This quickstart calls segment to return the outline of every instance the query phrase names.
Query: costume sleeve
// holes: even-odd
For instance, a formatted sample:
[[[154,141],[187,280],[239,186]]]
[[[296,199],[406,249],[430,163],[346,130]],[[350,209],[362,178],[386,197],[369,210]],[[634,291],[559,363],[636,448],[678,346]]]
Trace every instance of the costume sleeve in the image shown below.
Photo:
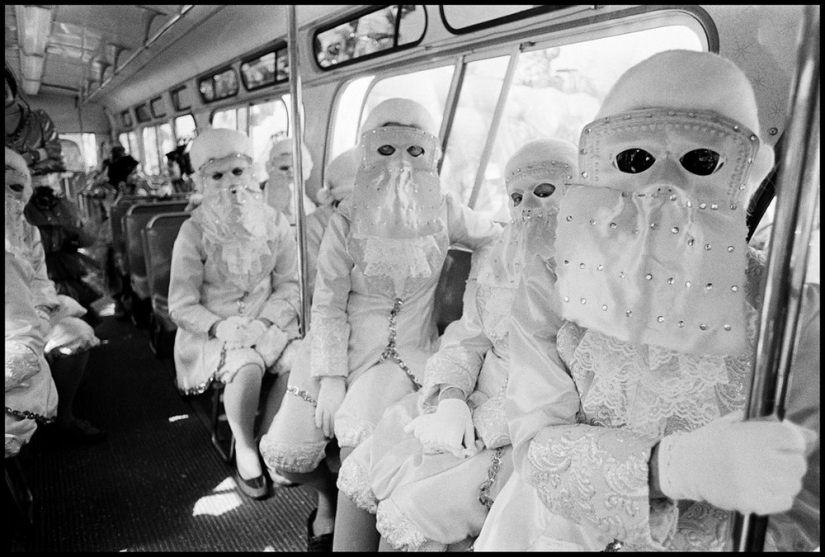
[[[291,329],[297,333],[297,318],[300,311],[297,256],[296,240],[288,223],[279,216],[280,224],[279,228],[278,253],[275,266],[271,274],[272,292],[263,307],[259,316],[269,320],[280,329],[284,331]]]
[[[355,265],[346,248],[346,239],[350,224],[340,212],[332,216],[322,241],[318,258],[318,267],[311,316],[311,376],[316,377],[345,377],[349,375],[348,354],[348,345],[350,330],[346,311],[351,288],[350,273]]]
[[[46,112],[42,110],[34,110],[33,115],[41,132],[41,144],[37,147],[44,149],[48,155],[45,159],[41,157],[38,161],[31,166],[32,174],[42,174],[54,172],[64,172],[66,168],[62,153],[62,149],[56,128],[53,122]]]
[[[15,388],[41,371],[41,358],[44,347],[44,341],[39,326],[39,320],[35,313],[31,293],[31,275],[26,269],[27,263],[6,252],[5,257],[5,281],[4,288],[5,310],[5,391]]]
[[[806,284],[803,289],[797,333],[799,339],[792,362],[790,383],[787,397],[785,419],[817,432],[817,438],[807,459],[808,469],[802,481],[802,489],[796,498],[790,511],[772,516],[769,521],[767,547],[769,541],[777,551],[812,551],[820,545],[820,475],[821,471],[820,450],[820,336],[821,332],[820,315],[820,284]]]
[[[488,218],[483,216],[460,202],[453,194],[449,193],[444,195],[447,211],[448,227],[451,245],[459,245],[474,251],[494,241],[501,233],[502,227]]]
[[[553,513],[601,532],[608,541],[614,538],[628,543],[650,539],[650,505],[648,487],[648,462],[652,448],[658,440],[637,435],[627,430],[597,427],[577,422],[580,400],[576,386],[557,351],[558,333],[562,323],[554,293],[555,273],[537,257],[525,269],[511,314],[509,335],[512,372],[508,383],[506,408],[514,450],[514,463],[524,481],[534,486],[543,504]]]
[[[477,282],[479,271],[483,267],[492,245],[491,243],[485,248],[473,254],[471,270],[464,293],[462,317],[448,326],[440,340],[440,349],[426,362],[424,382],[421,391],[422,400],[425,406],[437,406],[438,396],[443,388],[454,387],[462,390],[465,401],[474,390],[486,354],[492,347],[492,343],[484,332],[476,304]]]
[[[324,208],[318,208],[306,218],[306,231],[308,282],[308,286],[310,297],[314,291],[320,247],[326,226],[326,223],[321,214]]]
[[[32,295],[35,308],[42,307],[47,313],[51,313],[59,308],[60,304],[54,283],[48,277],[45,259],[45,254],[39,230],[37,227],[24,222],[25,234],[30,256],[29,261],[34,271],[32,286]]]
[[[201,230],[190,219],[183,223],[173,248],[168,299],[170,317],[179,327],[196,334],[207,335],[211,326],[222,318],[200,303],[206,255],[203,248]]]

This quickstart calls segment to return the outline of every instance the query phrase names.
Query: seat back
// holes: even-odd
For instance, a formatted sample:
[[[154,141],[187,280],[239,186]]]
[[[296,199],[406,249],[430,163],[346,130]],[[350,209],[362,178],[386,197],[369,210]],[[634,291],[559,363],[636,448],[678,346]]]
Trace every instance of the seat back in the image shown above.
[[[441,273],[435,294],[434,309],[434,317],[440,336],[450,323],[461,318],[463,310],[463,297],[471,267],[472,252],[460,249],[452,248],[448,252],[442,267]]]
[[[153,215],[143,230],[143,248],[147,270],[148,286],[153,310],[157,313],[165,313],[170,280],[173,246],[182,224],[190,217],[190,213],[180,212]]]
[[[145,225],[156,215],[164,213],[182,212],[188,203],[181,201],[163,201],[154,203],[140,204],[134,204],[128,209],[124,218],[124,236],[126,247],[126,256],[132,289],[139,299],[148,300],[150,296],[149,292],[146,265],[141,236],[141,232]]]

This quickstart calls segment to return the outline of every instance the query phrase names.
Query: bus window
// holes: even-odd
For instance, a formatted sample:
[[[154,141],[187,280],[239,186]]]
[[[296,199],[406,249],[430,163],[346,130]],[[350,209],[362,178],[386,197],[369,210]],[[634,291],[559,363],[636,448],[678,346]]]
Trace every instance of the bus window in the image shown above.
[[[126,153],[131,155],[131,151],[130,146],[128,135],[125,133],[121,133],[118,137],[119,144],[124,147]],[[107,156],[109,155],[107,152]]]
[[[248,109],[245,107],[228,109],[216,112],[213,116],[212,123],[212,128],[219,128],[232,129],[247,133]]]
[[[196,124],[194,118],[191,114],[180,116],[174,120],[174,126],[175,136],[178,142],[187,141],[191,141],[197,135],[196,128]]]
[[[332,149],[327,160],[330,161],[344,151],[357,144],[358,139],[357,135],[358,131],[361,107],[365,94],[375,76],[367,76],[349,82],[341,94],[335,116],[335,121],[332,127]]]
[[[554,46],[521,53],[507,96],[502,116],[486,168],[480,170],[483,176],[474,208],[495,219],[508,220],[508,200],[505,192],[503,170],[507,161],[519,147],[532,140],[542,138],[556,138],[566,140],[576,145],[584,125],[593,120],[606,94],[621,74],[639,62],[660,51],[675,49],[703,50],[702,43],[694,31],[684,26],[667,26],[570,44]]]
[[[141,153],[137,133],[136,131],[128,132],[128,151],[131,156],[137,160],[141,160]]]
[[[282,99],[274,99],[274,100],[254,105],[249,108],[249,136],[252,142],[254,157],[255,174],[262,181],[266,179],[265,164],[275,137],[286,137],[288,129],[287,109]]]
[[[164,171],[166,167],[165,154],[173,150],[174,150],[176,144],[174,138],[172,131],[172,127],[168,122],[157,127],[157,134],[159,149],[161,171]]]
[[[474,61],[467,64],[463,85],[460,93],[450,136],[445,152],[441,175],[441,182],[447,190],[453,192],[464,203],[468,202],[473,188],[475,176],[479,165],[509,61],[510,56],[504,56],[489,59]]]
[[[447,97],[455,68],[454,64],[401,75],[396,75],[377,81],[369,92],[364,108],[359,125],[374,108],[383,101],[392,98],[407,98],[421,103],[429,112],[432,116],[437,130],[441,126]]]
[[[155,127],[145,127],[142,132],[143,136],[144,158],[143,163],[143,171],[148,175],[155,176],[160,174],[160,168],[157,143],[157,132]]]
[[[66,139],[76,144],[79,148],[82,159],[79,165],[75,165],[79,168],[70,167],[67,160],[67,169],[86,173],[88,169],[97,167],[98,162],[98,158],[96,142],[96,137],[94,133],[68,133],[66,134],[60,134],[60,139]],[[126,134],[121,134],[123,140]]]

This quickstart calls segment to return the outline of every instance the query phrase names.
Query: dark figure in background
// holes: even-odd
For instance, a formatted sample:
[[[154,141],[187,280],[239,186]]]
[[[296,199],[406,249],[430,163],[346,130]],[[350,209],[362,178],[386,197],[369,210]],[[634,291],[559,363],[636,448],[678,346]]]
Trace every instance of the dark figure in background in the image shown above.
[[[15,75],[6,62],[5,70],[5,145],[21,155],[30,169],[34,186],[45,185],[48,181],[59,182],[59,173],[66,170],[59,138],[54,123],[45,111],[32,109],[20,93]]]
[[[186,152],[187,145],[180,145],[175,150],[171,151],[165,155],[167,159],[167,167],[171,181],[174,193],[190,193],[195,191],[195,184],[191,177],[194,172],[192,168],[188,152]]]
[[[126,195],[131,196],[145,196],[151,194],[151,189],[145,181],[139,175],[138,170],[139,162],[129,155],[124,155],[110,162],[108,169],[109,184],[118,189],[118,197]]]

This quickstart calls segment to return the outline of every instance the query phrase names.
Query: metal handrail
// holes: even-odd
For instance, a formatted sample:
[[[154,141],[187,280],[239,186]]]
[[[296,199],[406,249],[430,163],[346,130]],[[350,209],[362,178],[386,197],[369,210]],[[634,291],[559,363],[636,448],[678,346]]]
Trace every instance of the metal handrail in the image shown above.
[[[302,169],[302,140],[303,130],[300,109],[302,105],[300,75],[298,57],[298,33],[296,11],[296,5],[287,5],[288,19],[288,49],[290,96],[293,119],[292,148],[293,156],[293,171],[295,187],[294,203],[296,219],[298,251],[299,281],[299,296],[301,307],[301,330],[304,337],[308,333],[310,322],[310,303],[308,289],[308,263],[306,255],[307,246],[306,237],[306,217],[304,213],[304,195],[305,187]]]
[[[802,28],[799,60],[791,91],[791,112],[787,148],[782,157],[779,173],[776,218],[770,241],[766,287],[754,363],[754,370],[746,413],[748,419],[770,416],[783,419],[785,411],[785,397],[787,390],[806,269],[806,262],[819,184],[819,143],[820,92],[819,88],[820,6],[806,6]],[[768,517],[753,514],[743,515],[737,513],[734,522],[734,550],[739,551],[763,551]]]

